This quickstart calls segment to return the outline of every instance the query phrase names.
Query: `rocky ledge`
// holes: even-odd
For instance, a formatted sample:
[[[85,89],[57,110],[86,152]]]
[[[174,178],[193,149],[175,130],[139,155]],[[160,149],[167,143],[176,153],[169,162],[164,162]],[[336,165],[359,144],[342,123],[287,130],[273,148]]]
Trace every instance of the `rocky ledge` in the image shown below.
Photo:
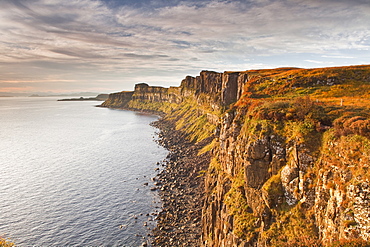
[[[196,144],[186,141],[183,133],[175,130],[173,122],[162,119],[153,123],[153,126],[159,128],[159,144],[167,148],[170,152],[163,164],[164,168],[157,177],[157,188],[163,204],[162,209],[157,218],[157,226],[153,231],[153,238],[152,245],[164,247],[167,246],[199,246],[201,234],[201,211],[204,200],[204,180],[203,175],[209,163],[210,157],[209,153],[198,155],[199,151],[209,140],[205,140]]]

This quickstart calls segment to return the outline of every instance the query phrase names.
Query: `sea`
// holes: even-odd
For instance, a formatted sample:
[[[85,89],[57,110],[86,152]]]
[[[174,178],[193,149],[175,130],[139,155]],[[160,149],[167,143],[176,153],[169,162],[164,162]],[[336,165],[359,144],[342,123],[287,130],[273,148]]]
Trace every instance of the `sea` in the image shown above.
[[[157,192],[152,190],[155,177],[161,168],[160,164],[169,152],[156,143],[157,130],[149,124],[157,120],[157,116],[128,111],[94,107],[102,102],[92,101],[59,101],[54,97],[0,97],[0,236],[8,238],[18,246],[140,246],[150,238],[151,229],[155,227],[155,216],[161,209],[161,203]]]

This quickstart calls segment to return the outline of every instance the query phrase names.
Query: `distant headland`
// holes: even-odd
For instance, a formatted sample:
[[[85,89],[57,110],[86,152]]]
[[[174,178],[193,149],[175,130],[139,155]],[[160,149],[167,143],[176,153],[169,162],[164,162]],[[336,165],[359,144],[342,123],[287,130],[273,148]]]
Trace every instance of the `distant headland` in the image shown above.
[[[108,99],[109,95],[110,94],[100,94],[95,97],[90,97],[86,98],[82,97],[76,98],[62,99],[57,100],[59,101],[104,101]]]

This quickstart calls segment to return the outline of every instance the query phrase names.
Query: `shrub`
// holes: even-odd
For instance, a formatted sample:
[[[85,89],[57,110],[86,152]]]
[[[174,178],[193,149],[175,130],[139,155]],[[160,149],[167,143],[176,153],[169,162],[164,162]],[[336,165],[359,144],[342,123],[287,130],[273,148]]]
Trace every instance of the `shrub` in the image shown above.
[[[296,99],[293,104],[296,114],[299,120],[302,120],[306,118],[306,116],[311,115],[315,113],[316,115],[316,106],[314,102],[308,96],[301,98],[303,97],[296,98]]]
[[[288,239],[284,237],[278,237],[278,241],[275,245],[275,246],[288,247],[321,247],[323,246],[319,240],[316,237],[305,235],[301,236],[299,236],[295,238],[291,239]]]
[[[6,238],[0,237],[0,247],[11,247],[15,246],[15,244],[11,242],[10,241],[5,239]]]
[[[334,125],[335,133],[337,137],[344,136],[352,134],[354,134],[370,138],[370,119],[360,116],[348,117],[344,116],[334,121]]]
[[[323,107],[311,99],[307,96],[308,97],[299,97],[292,101],[267,101],[262,105],[254,109],[254,114],[257,118],[262,119],[276,121],[283,121],[287,120],[296,121],[303,121],[307,119],[311,119],[318,123],[323,122],[327,123],[328,120]]]
[[[341,240],[333,242],[331,245],[327,245],[330,247],[368,247],[370,246],[370,242],[362,239],[343,239]]]

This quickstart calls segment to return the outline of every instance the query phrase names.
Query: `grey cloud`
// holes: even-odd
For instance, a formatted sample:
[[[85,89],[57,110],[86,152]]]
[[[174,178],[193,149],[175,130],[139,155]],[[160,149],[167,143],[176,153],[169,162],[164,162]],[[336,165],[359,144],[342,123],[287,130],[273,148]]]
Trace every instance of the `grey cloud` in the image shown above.
[[[103,56],[101,55],[94,54],[87,51],[82,50],[78,50],[74,49],[75,50],[56,49],[52,49],[49,51],[56,53],[65,55],[78,58],[91,58],[96,59],[103,58]]]
[[[30,10],[27,6],[26,4],[28,3],[29,4],[35,2],[37,2],[37,0],[32,0],[28,1],[22,0],[3,0],[2,2],[2,6],[8,8],[14,6],[21,9],[26,10]]]
[[[309,34],[317,34],[317,32],[313,31],[313,27],[320,26],[320,33],[324,33],[331,37],[337,34],[333,32],[333,28],[339,21],[338,19],[333,26],[333,18],[346,18],[346,16],[339,16],[334,14],[318,12],[318,14],[305,12],[303,8],[297,7],[291,8],[278,1],[272,2],[266,1],[264,9],[251,9],[246,12],[240,12],[235,4],[223,2],[201,9],[186,5],[160,10],[155,14],[151,14],[148,18],[144,18],[145,13],[137,16],[141,25],[153,25],[153,31],[155,26],[161,26],[163,32],[158,34],[152,33],[154,38],[172,37],[175,33],[179,33],[180,31],[192,33],[189,37],[180,36],[183,40],[184,44],[209,43],[213,40],[222,40],[233,48],[233,44],[242,39],[250,39],[249,45],[253,44],[257,47],[268,49],[274,43],[275,47],[281,48],[286,46],[285,40],[290,39],[296,39],[298,44],[302,41],[311,41],[311,43],[306,43],[302,46],[312,50],[312,40]],[[263,43],[269,39],[262,38],[267,33],[272,37],[268,43]],[[315,36],[316,41],[323,41],[328,40],[323,36],[319,37]],[[164,31],[168,31],[164,36]],[[258,16],[253,15],[257,12]],[[200,47],[197,45],[191,47]]]
[[[40,12],[45,12],[33,6],[34,4],[38,5],[36,1],[24,1],[16,0],[11,2],[24,14],[18,16],[14,16],[11,18],[15,21],[21,21],[30,25],[37,26],[39,27],[45,24],[49,26],[61,26],[67,23],[72,23],[78,15],[74,14],[66,13],[60,14],[54,10],[50,9],[48,14],[42,13]]]
[[[207,51],[223,50],[227,52],[240,46],[246,47],[250,50],[261,51],[261,49],[269,49],[273,46],[281,50],[287,44],[286,40],[297,40],[298,46],[313,50],[312,41],[318,42],[330,40],[324,36],[335,37],[339,34],[334,33],[332,22],[335,15],[317,10],[316,12],[309,13],[301,10],[300,6],[291,8],[280,1],[255,1],[255,5],[251,5],[250,9],[241,10],[236,2],[214,1],[208,1],[197,6],[184,2],[179,5],[145,11],[137,11],[126,8],[115,14],[120,17],[115,21],[123,26],[108,27],[116,32],[100,32],[108,23],[104,21],[98,25],[92,25],[75,21],[77,14],[72,13],[68,15],[64,13],[55,20],[48,16],[38,16],[37,21],[31,26],[43,26],[50,33],[60,34],[61,38],[100,45],[112,45],[131,48],[138,44],[142,48],[146,47],[157,50],[163,47],[169,48],[168,52],[180,48],[186,48],[190,52],[203,52],[202,46],[215,46]],[[118,34],[121,27],[125,28],[124,34],[120,38]],[[317,31],[311,28],[320,23],[321,28]],[[306,41],[305,46],[300,45],[301,41]],[[266,33],[270,34],[271,38],[264,37]],[[121,17],[125,20],[121,24],[119,20]],[[247,40],[243,45],[241,40]],[[292,46],[296,42],[289,42]],[[262,4],[265,8],[259,8]],[[294,46],[289,48],[298,49]],[[318,36],[319,33],[326,34]],[[93,30],[100,30],[94,33]],[[216,40],[223,41],[217,43]]]
[[[120,7],[116,5],[119,1],[111,1],[111,5],[106,5],[103,1],[83,0],[66,1],[58,0],[51,1],[43,0],[4,0],[4,8],[0,9],[0,60],[13,65],[20,61],[38,61],[64,64],[70,62],[76,64],[74,73],[83,75],[88,71],[94,70],[107,77],[108,72],[126,77],[130,70],[151,71],[183,71],[187,68],[192,71],[204,69],[243,68],[265,65],[252,61],[257,57],[285,56],[289,54],[314,54],[343,56],[343,51],[354,50],[358,51],[370,49],[370,12],[365,0],[346,1],[342,0],[296,0],[178,1],[169,3],[163,0],[153,1],[142,1],[138,4],[129,0],[126,5]],[[312,57],[311,61],[321,61]]]
[[[136,58],[151,59],[159,58],[168,57],[167,55],[144,55],[132,53],[125,53],[124,55],[125,57]]]

